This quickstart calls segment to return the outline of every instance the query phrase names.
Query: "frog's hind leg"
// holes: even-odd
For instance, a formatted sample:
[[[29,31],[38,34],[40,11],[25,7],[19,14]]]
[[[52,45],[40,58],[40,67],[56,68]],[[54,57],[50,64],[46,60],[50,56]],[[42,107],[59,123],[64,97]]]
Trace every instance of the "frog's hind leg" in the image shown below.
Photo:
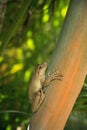
[[[34,100],[33,101],[32,108],[32,112],[36,112],[37,111],[44,100],[45,96],[45,94],[41,88],[36,94]]]

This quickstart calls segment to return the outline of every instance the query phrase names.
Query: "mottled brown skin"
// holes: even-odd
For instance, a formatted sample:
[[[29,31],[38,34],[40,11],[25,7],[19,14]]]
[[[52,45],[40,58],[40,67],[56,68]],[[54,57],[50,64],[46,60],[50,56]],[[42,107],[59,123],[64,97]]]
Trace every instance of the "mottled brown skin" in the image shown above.
[[[45,74],[47,67],[47,63],[45,62],[42,64],[38,65],[38,66],[35,73],[32,78],[31,83],[30,81],[29,92],[29,100],[32,106],[32,112],[36,112],[39,108],[43,101],[45,97],[45,92],[44,94],[43,87],[44,87],[48,86],[52,80],[56,80],[57,79],[61,80],[62,76],[62,74],[59,74],[58,71],[55,72],[51,74],[48,74],[48,77],[46,78]]]

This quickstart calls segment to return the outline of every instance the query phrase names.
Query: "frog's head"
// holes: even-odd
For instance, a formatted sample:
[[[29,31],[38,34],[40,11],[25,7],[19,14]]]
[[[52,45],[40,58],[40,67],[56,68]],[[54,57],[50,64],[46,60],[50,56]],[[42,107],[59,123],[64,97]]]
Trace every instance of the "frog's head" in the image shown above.
[[[45,62],[43,63],[38,65],[38,66],[36,70],[36,74],[39,76],[41,76],[45,74],[47,67],[47,62]]]

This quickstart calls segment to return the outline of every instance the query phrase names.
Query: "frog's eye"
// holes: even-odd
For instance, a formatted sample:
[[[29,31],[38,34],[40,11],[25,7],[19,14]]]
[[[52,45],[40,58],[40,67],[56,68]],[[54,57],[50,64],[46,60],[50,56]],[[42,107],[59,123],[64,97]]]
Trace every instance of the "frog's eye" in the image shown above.
[[[42,67],[40,64],[38,68],[41,69]]]

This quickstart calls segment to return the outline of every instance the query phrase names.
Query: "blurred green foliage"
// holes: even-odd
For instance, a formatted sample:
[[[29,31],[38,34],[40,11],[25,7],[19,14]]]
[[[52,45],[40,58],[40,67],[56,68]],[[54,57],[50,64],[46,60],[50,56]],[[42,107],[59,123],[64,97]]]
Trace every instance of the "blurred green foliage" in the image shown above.
[[[35,68],[37,64],[43,62],[44,60],[49,61],[49,59],[56,44],[61,27],[69,4],[69,0],[64,1],[64,0],[33,0],[35,1],[29,0],[19,0],[11,1],[13,0],[8,0],[7,5],[6,13],[4,18],[2,31],[0,35],[0,125],[1,123],[0,128],[2,130],[14,130],[19,126],[28,123],[30,116],[31,113],[30,106],[28,99],[28,88],[31,75]],[[78,108],[79,104],[78,102],[75,108]],[[85,97],[86,103],[87,105],[87,101]],[[79,101],[80,103],[84,101]],[[83,99],[82,97],[81,100]]]
[[[0,128],[3,130],[13,130],[17,128],[17,126],[20,126],[21,124],[29,121],[30,113],[30,107],[28,99],[28,88],[31,75],[37,64],[43,62],[44,60],[49,61],[49,59],[55,46],[57,38],[67,10],[69,2],[69,0],[65,1],[56,0],[52,1],[46,0],[33,0],[35,1],[30,0],[26,0],[26,1],[22,0],[18,0],[12,1],[13,0],[8,0],[7,5],[6,13],[4,18],[2,31],[0,37],[0,121],[2,125]],[[21,112],[25,112],[29,114],[29,115],[23,114],[25,113],[20,113]],[[10,113],[5,110],[11,110]],[[14,113],[12,113],[12,110],[14,110]]]

